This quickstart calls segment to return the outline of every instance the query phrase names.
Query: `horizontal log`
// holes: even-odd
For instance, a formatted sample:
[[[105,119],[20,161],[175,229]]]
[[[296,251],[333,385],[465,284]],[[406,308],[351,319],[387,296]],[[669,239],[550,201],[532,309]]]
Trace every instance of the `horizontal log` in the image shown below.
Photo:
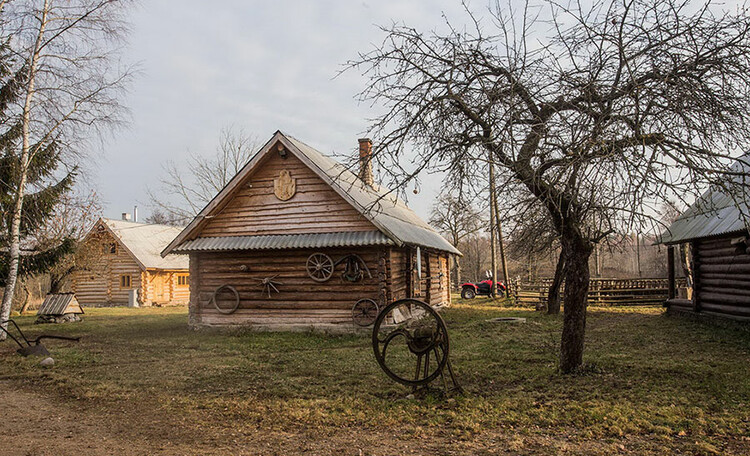
[[[745,264],[750,265],[750,255],[742,254],[743,255],[725,256],[720,256],[701,258],[700,263],[703,264]]]
[[[750,317],[731,314],[721,312],[709,311],[701,311],[700,314],[727,319],[744,322],[750,322]]]
[[[727,279],[723,278],[728,276],[721,275],[722,278],[715,278],[703,276],[701,278],[701,286],[705,288],[706,287],[725,287],[741,289],[748,290],[750,293],[750,277],[746,280]]]
[[[750,307],[735,306],[707,301],[701,301],[701,311],[711,311],[719,313],[726,314],[750,317]]]
[[[735,264],[719,265],[701,264],[699,267],[699,271],[702,273],[714,273],[737,274],[750,274],[750,264]]]
[[[699,291],[699,302],[702,304],[709,301],[719,304],[727,304],[743,306],[750,308],[750,296],[739,296],[723,293],[712,293]]]
[[[725,286],[716,286],[707,284],[702,281],[701,284],[701,293],[713,293],[734,295],[741,296],[750,297],[750,287],[736,288]]]
[[[721,247],[723,248],[709,249],[702,249],[697,253],[702,261],[703,260],[708,258],[721,257],[731,257],[737,254],[737,249],[734,247]]]
[[[700,277],[701,281],[708,279],[728,280],[737,281],[750,282],[750,274],[732,273],[728,274],[723,272],[708,272],[704,273],[701,273]]]

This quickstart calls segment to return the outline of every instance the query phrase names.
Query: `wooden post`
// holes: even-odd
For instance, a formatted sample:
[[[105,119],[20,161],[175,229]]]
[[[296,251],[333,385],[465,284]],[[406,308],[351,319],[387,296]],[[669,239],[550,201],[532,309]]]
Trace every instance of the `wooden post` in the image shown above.
[[[491,253],[492,282],[491,293],[492,298],[496,298],[497,266],[497,254],[496,219],[497,215],[495,212],[495,183],[494,168],[492,160],[492,155],[489,158],[489,187],[490,223]]]
[[[675,249],[673,245],[669,245],[667,249],[668,273],[668,300],[674,299],[676,295],[675,280]]]

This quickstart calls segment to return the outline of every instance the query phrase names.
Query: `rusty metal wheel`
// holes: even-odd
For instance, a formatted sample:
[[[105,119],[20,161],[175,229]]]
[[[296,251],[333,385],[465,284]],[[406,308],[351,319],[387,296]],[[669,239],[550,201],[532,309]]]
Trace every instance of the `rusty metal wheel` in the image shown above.
[[[379,312],[379,307],[375,300],[369,299],[361,299],[355,303],[352,309],[352,321],[359,326],[365,327],[373,324],[377,317]]]
[[[239,308],[240,300],[238,291],[232,286],[228,285],[222,285],[215,290],[210,300],[210,301],[216,309],[218,311],[223,314],[232,314]],[[234,295],[234,304],[230,307],[220,307],[218,303],[217,297],[222,290],[226,289]]]
[[[306,263],[307,274],[314,280],[318,282],[325,282],[332,277],[334,269],[334,263],[330,257],[323,253],[317,252],[309,256]]]
[[[426,385],[441,375],[448,362],[449,344],[447,329],[441,316],[427,303],[414,299],[402,299],[389,304],[378,315],[373,326],[372,341],[374,353],[377,361],[385,373],[395,381],[405,385],[414,387]]]

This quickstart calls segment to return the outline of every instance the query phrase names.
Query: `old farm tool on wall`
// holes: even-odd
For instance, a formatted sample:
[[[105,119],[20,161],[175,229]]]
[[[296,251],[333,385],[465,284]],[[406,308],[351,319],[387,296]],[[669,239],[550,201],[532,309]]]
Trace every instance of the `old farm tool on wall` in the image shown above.
[[[309,256],[306,263],[307,274],[314,280],[318,282],[324,282],[330,279],[333,273],[335,266],[331,258],[324,253],[316,252]]]
[[[410,298],[393,302],[381,311],[375,321],[372,336],[372,344],[376,359],[383,370],[390,378],[403,385],[410,386],[415,390],[428,387],[429,383],[440,377],[445,392],[453,391],[462,392],[456,379],[449,360],[449,339],[447,329],[441,316],[428,303]],[[449,388],[444,372],[447,368],[451,384]]]
[[[354,254],[350,254],[343,257],[334,263],[334,267],[345,262],[345,269],[342,274],[342,278],[344,281],[355,282],[362,280],[365,272],[369,278],[372,278],[370,271],[363,259],[358,255]]]
[[[365,327],[374,323],[379,313],[379,307],[376,301],[365,298],[357,301],[352,308],[352,321],[359,326]]]
[[[41,335],[31,341],[26,337],[14,320],[8,320],[0,323],[1,324],[6,322],[13,326],[18,334],[18,337],[14,336],[10,331],[1,326],[0,325],[0,330],[4,331],[19,347],[17,351],[20,355],[27,356],[34,355],[49,356],[50,354],[46,347],[41,342],[42,339],[53,339],[73,341],[78,342],[80,338],[50,335]]]

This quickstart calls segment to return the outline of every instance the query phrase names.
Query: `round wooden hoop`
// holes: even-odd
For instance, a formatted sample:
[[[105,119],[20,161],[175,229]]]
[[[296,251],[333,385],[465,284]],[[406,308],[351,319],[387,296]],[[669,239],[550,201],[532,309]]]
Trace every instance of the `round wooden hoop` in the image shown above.
[[[239,293],[233,286],[225,284],[217,288],[214,292],[210,300],[210,301],[216,309],[218,311],[223,314],[231,314],[235,312],[238,308],[240,303]],[[234,293],[235,297],[235,303],[233,307],[225,309],[220,308],[217,303],[216,298],[217,294],[223,289],[225,288]]]

